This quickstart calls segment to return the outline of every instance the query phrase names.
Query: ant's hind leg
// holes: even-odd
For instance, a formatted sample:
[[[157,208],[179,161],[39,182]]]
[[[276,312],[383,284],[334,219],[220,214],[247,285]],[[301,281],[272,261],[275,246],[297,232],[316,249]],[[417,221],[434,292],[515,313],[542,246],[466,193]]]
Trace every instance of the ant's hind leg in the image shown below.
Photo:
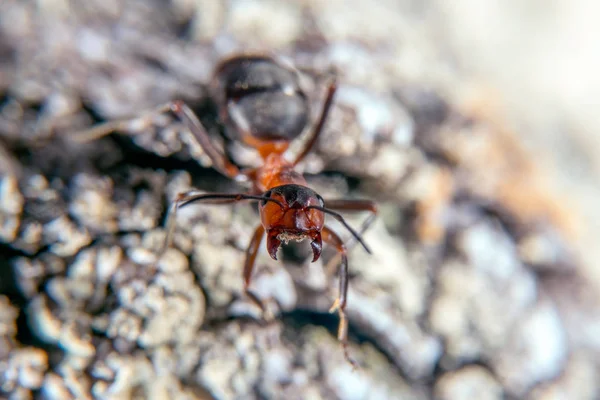
[[[325,226],[322,231],[322,237],[325,242],[335,247],[341,256],[341,261],[339,279],[339,294],[329,311],[332,313],[337,311],[340,319],[338,327],[338,339],[341,343],[345,359],[355,368],[359,365],[349,356],[348,347],[348,321],[345,309],[346,309],[348,286],[348,265],[346,249],[342,241],[337,234],[336,234]]]
[[[196,115],[188,105],[182,101],[175,101],[169,104],[171,110],[186,126],[190,131],[194,139],[203,149],[213,163],[213,167],[224,175],[237,181],[245,181],[249,178],[241,172],[238,167],[234,164],[220,151],[214,146],[207,132]]]
[[[138,116],[126,119],[114,120],[99,124],[88,129],[72,134],[71,139],[78,142],[84,143],[94,141],[117,131],[129,132],[132,134],[136,134],[142,132],[144,128],[152,125],[152,121],[157,115],[162,114],[171,110],[171,103],[167,103],[145,112]]]
[[[305,157],[312,149],[322,132],[330,110],[332,105],[334,96],[337,90],[337,79],[335,75],[333,75],[327,87],[327,90],[319,118],[304,146],[304,147],[299,153],[293,163],[293,165],[296,165],[305,158]]]
[[[215,169],[224,175],[232,179],[239,181],[246,181],[247,177],[220,151],[213,144],[210,137],[198,118],[187,104],[181,101],[172,101],[148,111],[137,117],[126,119],[111,121],[101,124],[84,131],[77,133],[72,136],[73,140],[81,142],[87,142],[95,140],[110,134],[116,131],[122,131],[138,133],[142,132],[144,127],[152,125],[152,120],[158,115],[168,112],[172,112],[189,130],[195,142],[201,146],[205,153],[211,160]]]
[[[166,222],[165,226],[166,232],[165,238],[163,244],[158,253],[158,258],[161,258],[171,245],[176,224],[176,219],[178,210],[184,203],[188,202],[192,199],[197,195],[201,195],[203,194],[196,190],[190,190],[190,191],[179,193],[176,198],[172,202],[168,210],[166,218]]]
[[[246,258],[244,266],[243,275],[244,292],[247,297],[261,309],[262,315],[265,320],[270,320],[274,317],[267,312],[267,309],[264,304],[249,288],[251,277],[255,263],[259,247],[264,236],[265,230],[263,226],[259,225],[256,229],[246,251]]]

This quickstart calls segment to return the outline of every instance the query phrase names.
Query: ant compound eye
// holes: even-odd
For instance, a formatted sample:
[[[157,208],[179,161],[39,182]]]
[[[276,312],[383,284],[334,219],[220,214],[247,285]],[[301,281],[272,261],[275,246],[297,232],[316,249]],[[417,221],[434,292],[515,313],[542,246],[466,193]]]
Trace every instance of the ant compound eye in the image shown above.
[[[266,192],[262,194],[264,195],[261,195],[265,198],[270,198],[272,193],[271,189]],[[261,202],[261,206],[265,206],[267,202],[267,200],[262,200]]]
[[[316,196],[319,201],[321,207],[324,207],[325,205],[324,199],[323,199],[321,195],[317,194]]]

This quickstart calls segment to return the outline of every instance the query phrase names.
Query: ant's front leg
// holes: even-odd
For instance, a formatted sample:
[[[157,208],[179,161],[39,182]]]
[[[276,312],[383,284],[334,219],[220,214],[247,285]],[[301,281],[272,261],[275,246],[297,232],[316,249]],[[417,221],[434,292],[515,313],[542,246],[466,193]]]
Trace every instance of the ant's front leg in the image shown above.
[[[273,315],[269,312],[264,304],[249,288],[251,280],[251,276],[254,268],[258,250],[264,236],[265,230],[261,223],[256,229],[246,251],[246,258],[244,266],[243,275],[244,292],[247,297],[261,309],[263,319],[269,321],[273,319]]]
[[[116,131],[133,131],[137,129],[141,126],[147,126],[152,124],[153,118],[160,114],[167,112],[172,112],[188,129],[192,135],[193,139],[200,145],[213,164],[214,168],[224,175],[237,181],[247,181],[247,176],[220,151],[213,144],[208,133],[190,107],[182,101],[172,101],[148,111],[137,117],[126,119],[110,121],[96,126],[77,134],[73,135],[73,140],[84,142],[93,141]]]
[[[348,264],[346,248],[339,236],[327,227],[324,227],[322,231],[322,240],[335,247],[338,252],[341,256],[341,261],[339,279],[339,294],[329,311],[329,312],[333,312],[337,311],[340,319],[338,327],[338,339],[341,343],[345,359],[355,368],[359,365],[349,356],[348,349],[348,319],[345,311],[347,302],[348,282]]]

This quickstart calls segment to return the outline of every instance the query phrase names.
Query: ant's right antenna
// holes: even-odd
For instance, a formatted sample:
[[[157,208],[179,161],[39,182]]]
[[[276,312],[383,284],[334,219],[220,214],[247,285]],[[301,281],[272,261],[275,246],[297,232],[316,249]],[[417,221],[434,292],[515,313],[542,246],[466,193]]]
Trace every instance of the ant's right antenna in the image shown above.
[[[345,220],[342,215],[332,210],[319,206],[308,206],[307,209],[316,209],[331,215],[344,225],[358,241],[369,254],[373,254],[369,248],[363,240],[359,233],[356,232]]]

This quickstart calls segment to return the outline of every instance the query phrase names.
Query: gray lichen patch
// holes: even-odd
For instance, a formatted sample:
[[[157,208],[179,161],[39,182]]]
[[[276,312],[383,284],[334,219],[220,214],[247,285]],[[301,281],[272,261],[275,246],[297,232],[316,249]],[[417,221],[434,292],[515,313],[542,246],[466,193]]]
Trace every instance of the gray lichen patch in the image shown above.
[[[413,388],[393,373],[390,365],[368,345],[358,360],[362,366],[354,372],[351,366],[344,362],[341,348],[335,339],[322,329],[311,327],[294,334],[294,340],[277,324],[261,325],[234,322],[222,325],[213,333],[208,331],[198,341],[201,351],[201,363],[196,375],[196,381],[208,389],[218,398],[254,397],[256,393],[269,398],[298,398],[299,393],[316,398],[346,398],[350,399],[371,398],[386,398],[397,396],[406,396],[417,399],[427,397],[419,389]],[[358,356],[357,347],[351,346],[352,354]],[[387,376],[391,379],[380,379]]]
[[[181,267],[173,268],[167,272],[156,272],[145,275],[137,275],[133,269],[140,268],[152,268],[152,265],[136,265],[125,259],[121,265],[122,269],[116,271],[111,287],[118,301],[119,307],[112,312],[108,313],[108,323],[105,329],[106,335],[113,339],[122,339],[126,341],[135,343],[142,348],[151,348],[162,344],[175,343],[185,344],[192,340],[204,319],[205,305],[204,296],[196,284],[192,273],[187,267],[187,260],[182,257],[170,257],[172,261],[179,261]]]
[[[559,376],[554,381],[548,382],[538,386],[531,392],[530,397],[535,400],[551,398],[555,396],[576,397],[583,399],[592,399],[598,394],[598,371],[595,365],[595,358],[593,355],[576,352],[567,360],[566,366]]]
[[[480,366],[469,366],[444,374],[438,381],[434,389],[434,393],[436,397],[442,400],[447,399],[466,400],[475,398],[485,400],[499,400],[505,398],[501,386],[490,372]]]
[[[17,332],[16,320],[18,315],[18,309],[12,305],[6,296],[0,296],[0,360],[6,360],[12,350],[15,346],[15,336]]]
[[[0,295],[0,394],[10,393],[16,398],[30,398],[33,391],[39,390],[43,383],[45,374],[48,369],[48,356],[46,352],[32,346],[22,346],[16,341],[18,309],[11,304],[7,297]]]
[[[77,220],[83,223],[93,230],[100,232],[115,232],[117,229],[117,220],[118,208],[112,201],[112,182],[108,179],[96,178],[86,175],[80,175],[74,178],[72,193],[73,200],[69,211]]]
[[[170,354],[170,359],[183,360],[194,354],[193,343],[203,322],[205,303],[204,297],[187,265],[187,259],[174,250],[169,251],[165,259],[171,262],[168,270],[151,274],[139,274],[134,270],[152,267],[147,265],[136,265],[117,247],[87,249],[68,268],[66,277],[52,277],[46,285],[48,295],[38,295],[31,301],[28,309],[29,323],[39,339],[60,349],[64,354],[58,374],[66,383],[58,383],[56,375],[46,377],[43,390],[57,397],[66,390],[73,392],[81,391],[82,396],[112,394],[120,396],[133,393],[145,384],[145,393],[150,393],[155,386],[164,393],[169,393],[173,390],[192,393],[181,387],[178,377],[161,380],[163,387],[156,380],[156,375],[149,358],[155,354]],[[111,384],[107,383],[108,376],[99,376],[80,387],[82,374],[90,368],[94,371],[105,362],[114,371]],[[107,346],[122,349],[145,349],[147,358],[142,350],[138,358],[115,356],[106,356],[103,349]],[[102,305],[97,301],[100,295],[106,303],[112,295],[113,308],[105,308],[94,316],[84,313],[92,307],[96,308]],[[107,339],[101,340],[105,345],[92,344],[92,337],[99,334]],[[185,371],[189,374],[197,361],[187,361]],[[68,379],[75,379],[70,385]],[[107,293],[109,287],[113,295]]]
[[[0,238],[6,242],[11,242],[15,240],[18,233],[20,221],[20,214],[22,213],[24,200],[22,195],[19,190],[16,176],[6,175],[0,181]]]
[[[44,374],[48,367],[47,355],[43,350],[31,347],[24,348],[14,349],[3,363],[5,364],[2,373],[2,381],[0,386],[0,390],[6,393],[12,393],[16,396],[23,397],[27,397],[31,395],[31,391],[39,389],[43,384]]]

